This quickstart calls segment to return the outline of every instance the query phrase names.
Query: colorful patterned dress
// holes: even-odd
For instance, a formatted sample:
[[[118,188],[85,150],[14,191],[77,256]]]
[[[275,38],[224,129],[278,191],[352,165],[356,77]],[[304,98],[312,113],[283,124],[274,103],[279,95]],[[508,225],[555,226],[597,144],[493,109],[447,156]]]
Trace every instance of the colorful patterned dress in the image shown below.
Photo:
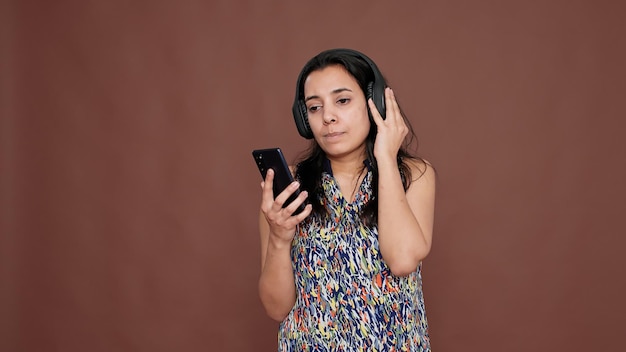
[[[430,345],[422,292],[421,265],[407,277],[395,277],[382,259],[379,249],[377,229],[365,227],[358,216],[359,211],[372,195],[371,170],[367,173],[357,193],[354,203],[349,203],[341,194],[337,183],[329,170],[323,174],[324,199],[318,199],[325,203],[330,214],[327,218],[311,215],[299,227],[293,242],[291,254],[294,269],[297,298],[292,310],[280,325],[278,336],[278,351],[430,351]]]

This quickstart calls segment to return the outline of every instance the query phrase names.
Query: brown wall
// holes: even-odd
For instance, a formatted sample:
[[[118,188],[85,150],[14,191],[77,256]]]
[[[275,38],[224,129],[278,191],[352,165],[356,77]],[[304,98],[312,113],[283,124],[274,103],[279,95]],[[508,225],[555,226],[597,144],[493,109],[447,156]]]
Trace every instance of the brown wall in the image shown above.
[[[626,163],[624,98],[626,91],[624,6],[617,1],[397,1],[372,3],[340,1],[279,2],[249,1],[3,1],[0,12],[0,351],[273,351],[277,325],[265,316],[256,293],[260,259],[256,229],[260,179],[249,152],[256,147],[282,146],[291,160],[307,144],[297,135],[290,111],[296,75],[308,57],[329,47],[352,47],[368,53],[385,72],[419,135],[422,154],[439,168],[439,181],[434,249],[424,265],[425,294],[434,351],[618,351],[625,327],[624,227]]]

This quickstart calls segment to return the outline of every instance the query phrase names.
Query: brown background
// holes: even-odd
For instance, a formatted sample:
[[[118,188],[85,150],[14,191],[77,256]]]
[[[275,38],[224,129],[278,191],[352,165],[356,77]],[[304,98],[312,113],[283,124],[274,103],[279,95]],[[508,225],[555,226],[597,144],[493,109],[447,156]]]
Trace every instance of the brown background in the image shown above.
[[[0,12],[0,351],[275,351],[277,324],[265,316],[256,292],[260,258],[257,228],[260,178],[249,153],[253,148],[281,146],[291,160],[307,145],[297,134],[290,112],[296,75],[306,60],[323,49],[346,46],[364,51],[377,62],[389,80],[419,135],[422,155],[437,166],[439,177],[434,249],[424,264],[425,295],[434,351],[622,351],[626,325],[624,231],[626,92],[625,6],[616,1],[323,1],[31,1],[3,0]]]

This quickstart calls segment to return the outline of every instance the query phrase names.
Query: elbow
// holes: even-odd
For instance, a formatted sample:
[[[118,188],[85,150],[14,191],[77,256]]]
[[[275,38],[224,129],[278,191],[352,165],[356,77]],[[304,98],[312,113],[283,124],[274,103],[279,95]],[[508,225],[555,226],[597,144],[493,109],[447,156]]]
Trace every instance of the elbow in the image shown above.
[[[291,309],[285,309],[273,304],[268,304],[267,302],[263,302],[263,305],[265,309],[265,311],[268,317],[278,322],[282,322],[287,316],[289,313]]]
[[[274,320],[278,322],[282,322],[287,316],[289,314],[295,303],[295,299],[291,300],[292,299],[287,300],[283,297],[277,297],[267,293],[261,290],[260,295],[260,299],[267,316]]]
[[[280,323],[281,322],[287,317],[288,313],[270,310],[266,308],[266,314],[273,320]]]
[[[422,260],[426,257],[428,253],[427,252],[423,253],[416,253],[412,255],[402,255],[397,257],[392,260],[387,261],[387,264],[391,272],[394,276],[403,277],[408,276],[417,270]]]
[[[400,263],[396,262],[397,263],[388,263],[391,272],[394,276],[401,277],[405,277],[416,271],[419,265],[419,261],[416,262],[411,260],[407,260]]]

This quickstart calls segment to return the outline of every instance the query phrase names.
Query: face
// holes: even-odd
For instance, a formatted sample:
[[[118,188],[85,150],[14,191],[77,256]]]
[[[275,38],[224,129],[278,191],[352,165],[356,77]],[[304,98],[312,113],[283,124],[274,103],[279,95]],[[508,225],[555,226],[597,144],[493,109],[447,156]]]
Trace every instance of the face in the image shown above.
[[[307,111],[308,121],[316,141],[329,157],[342,157],[350,155],[361,157],[365,154],[365,142],[370,129],[370,122],[364,93],[353,76],[351,76],[341,65],[333,65],[310,73],[304,83],[304,94]]]

